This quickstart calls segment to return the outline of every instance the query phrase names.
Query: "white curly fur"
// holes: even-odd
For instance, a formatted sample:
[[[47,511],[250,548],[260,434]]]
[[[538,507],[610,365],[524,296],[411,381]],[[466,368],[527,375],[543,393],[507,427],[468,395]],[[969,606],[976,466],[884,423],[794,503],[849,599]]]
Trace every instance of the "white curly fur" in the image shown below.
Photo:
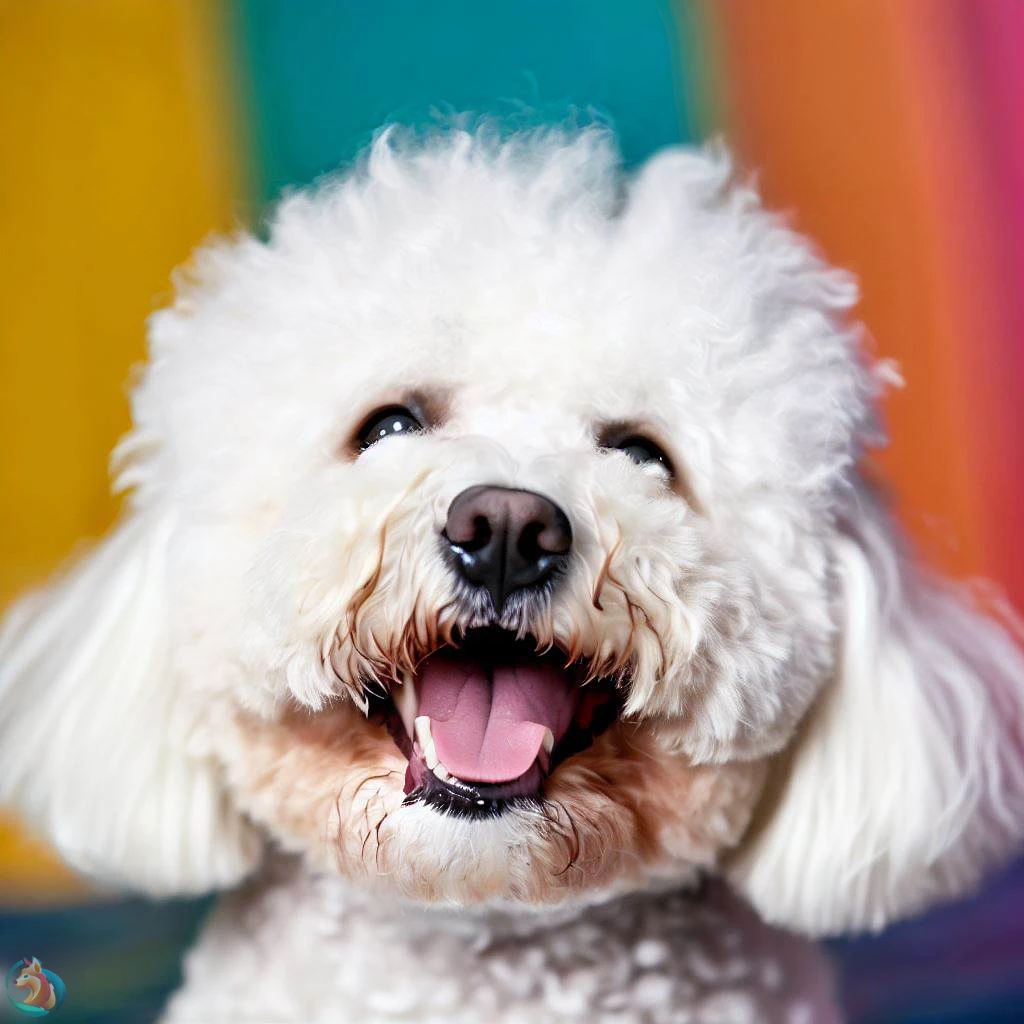
[[[720,149],[665,151],[628,178],[606,131],[539,131],[502,141],[487,129],[414,137],[384,131],[355,170],[282,201],[263,241],[247,235],[209,245],[179,278],[176,302],[150,320],[150,364],[133,397],[134,429],[116,454],[120,485],[134,491],[126,521],[70,574],[13,609],[0,634],[0,796],[16,801],[79,869],[159,894],[225,887],[260,869],[268,842],[302,858],[305,873],[270,888],[305,912],[309,880],[339,873],[379,894],[453,903],[557,903],[722,870],[769,921],[815,934],[874,927],[965,890],[1020,842],[1024,795],[1021,731],[1024,659],[1007,632],[955,591],[913,568],[856,466],[866,448],[883,440],[872,413],[885,372],[870,364],[850,315],[857,288],[760,203]],[[540,609],[511,601],[502,624],[561,647],[623,687],[624,720],[550,778],[550,813],[469,825],[402,802],[402,758],[358,710],[368,687],[397,686],[453,630],[480,622],[482,609],[456,603],[437,539],[453,496],[479,482],[544,492],[569,514],[575,543],[568,575]],[[366,415],[416,392],[437,412],[431,431],[385,440],[356,457],[351,436]],[[246,938],[247,910],[236,898],[203,958],[231,958],[239,1020],[246,1017],[244,974],[277,970]],[[603,424],[638,423],[669,450],[678,480],[595,444]],[[347,936],[328,928],[323,940],[346,958]],[[372,1019],[327,1006],[318,1020]],[[413,1008],[379,1019],[427,1019]],[[363,918],[374,902],[350,895]]]

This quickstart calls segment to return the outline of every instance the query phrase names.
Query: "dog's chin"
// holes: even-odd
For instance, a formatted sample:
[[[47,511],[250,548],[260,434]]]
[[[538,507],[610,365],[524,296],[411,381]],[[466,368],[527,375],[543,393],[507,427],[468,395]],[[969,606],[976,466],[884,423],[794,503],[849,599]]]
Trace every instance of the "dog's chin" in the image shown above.
[[[715,863],[721,851],[735,844],[746,826],[764,776],[762,763],[696,766],[664,741],[661,725],[623,720],[621,691],[611,679],[592,676],[557,647],[539,650],[533,640],[493,628],[472,629],[423,657],[413,675],[386,688],[370,687],[365,710],[346,697],[320,713],[293,710],[272,721],[243,716],[236,760],[228,766],[236,795],[245,810],[287,849],[304,854],[316,869],[331,869],[404,896],[423,900],[467,903],[500,900],[550,904],[588,892],[634,888],[668,875],[685,882]]]

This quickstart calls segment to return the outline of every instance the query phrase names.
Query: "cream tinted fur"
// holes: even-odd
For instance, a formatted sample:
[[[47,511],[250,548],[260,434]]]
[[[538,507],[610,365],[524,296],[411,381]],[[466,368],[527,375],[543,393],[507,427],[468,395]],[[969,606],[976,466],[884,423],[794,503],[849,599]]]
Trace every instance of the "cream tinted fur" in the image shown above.
[[[630,887],[723,867],[768,919],[816,933],[876,926],[964,890],[1015,849],[1021,835],[1023,660],[1007,632],[908,562],[855,470],[865,448],[883,440],[872,416],[881,381],[850,318],[857,288],[759,203],[719,150],[668,150],[627,178],[605,132],[495,137],[457,132],[420,141],[383,134],[355,171],[281,203],[264,242],[245,235],[211,244],[179,279],[176,302],[150,320],[150,363],[133,397],[134,429],[119,453],[120,482],[135,491],[126,521],[70,574],[12,610],[0,638],[0,797],[17,802],[78,868],[157,893],[227,886],[258,868],[267,838],[302,856],[310,872],[338,871],[379,888],[459,903],[489,898],[558,901],[596,887]],[[402,804],[401,776],[390,742],[352,710],[363,684],[389,685],[453,629],[474,624],[474,611],[455,606],[437,540],[451,498],[478,482],[520,486],[547,493],[573,520],[573,561],[561,586],[535,615],[514,603],[505,620],[621,679],[628,719],[551,780],[592,843],[613,835],[615,849],[586,851],[596,870],[555,878],[547,825],[524,816],[477,832]],[[429,397],[439,420],[428,433],[387,440],[353,459],[351,435],[366,414],[413,391]],[[594,444],[602,424],[634,420],[664,443],[680,472],[678,485]],[[382,834],[407,853],[399,871],[383,872]],[[373,829],[367,795],[345,802],[370,777],[383,822]],[[457,878],[435,850],[460,843]],[[644,752],[623,772],[625,750]]]

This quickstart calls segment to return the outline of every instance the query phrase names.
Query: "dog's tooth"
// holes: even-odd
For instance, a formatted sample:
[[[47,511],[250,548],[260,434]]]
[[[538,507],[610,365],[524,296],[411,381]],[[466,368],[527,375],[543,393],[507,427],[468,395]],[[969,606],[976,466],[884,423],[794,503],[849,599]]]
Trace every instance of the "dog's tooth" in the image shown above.
[[[407,732],[410,737],[414,737],[414,726],[418,701],[414,684],[411,678],[405,677],[400,685],[395,686],[392,690],[392,700],[402,720]]]
[[[436,777],[442,781],[448,781],[451,777],[451,775],[442,763],[438,762],[431,770]]]
[[[414,732],[415,738],[419,741],[421,748],[427,744],[433,745],[430,727],[430,720],[428,716],[417,716],[414,721]]]
[[[420,716],[415,719],[415,734],[423,757],[428,769],[433,770],[439,762],[430,728],[430,719],[426,716]]]
[[[542,748],[549,756],[552,752],[554,747],[554,737],[552,732],[548,727],[545,732],[542,742]]]

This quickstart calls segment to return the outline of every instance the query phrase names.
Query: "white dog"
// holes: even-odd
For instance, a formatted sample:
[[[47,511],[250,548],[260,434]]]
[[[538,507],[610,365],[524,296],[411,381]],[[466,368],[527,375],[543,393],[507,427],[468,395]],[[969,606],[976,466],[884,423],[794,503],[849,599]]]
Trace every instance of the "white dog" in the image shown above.
[[[849,316],[856,289],[732,177],[722,152],[671,149],[625,178],[608,134],[594,129],[497,138],[455,131],[411,141],[383,133],[354,172],[283,201],[263,242],[249,235],[210,246],[179,282],[175,305],[151,318],[151,362],[133,397],[135,428],[115,454],[119,485],[133,491],[127,518],[71,573],[10,612],[0,642],[0,785],[79,870],[158,895],[240,887],[224,899],[189,960],[167,1021],[590,1021],[833,1021],[829,978],[813,946],[768,924],[811,936],[874,928],[967,890],[1016,848],[1024,817],[1024,659],[1003,628],[974,609],[969,597],[913,567],[857,463],[882,436],[871,410],[886,374],[868,361]]]

